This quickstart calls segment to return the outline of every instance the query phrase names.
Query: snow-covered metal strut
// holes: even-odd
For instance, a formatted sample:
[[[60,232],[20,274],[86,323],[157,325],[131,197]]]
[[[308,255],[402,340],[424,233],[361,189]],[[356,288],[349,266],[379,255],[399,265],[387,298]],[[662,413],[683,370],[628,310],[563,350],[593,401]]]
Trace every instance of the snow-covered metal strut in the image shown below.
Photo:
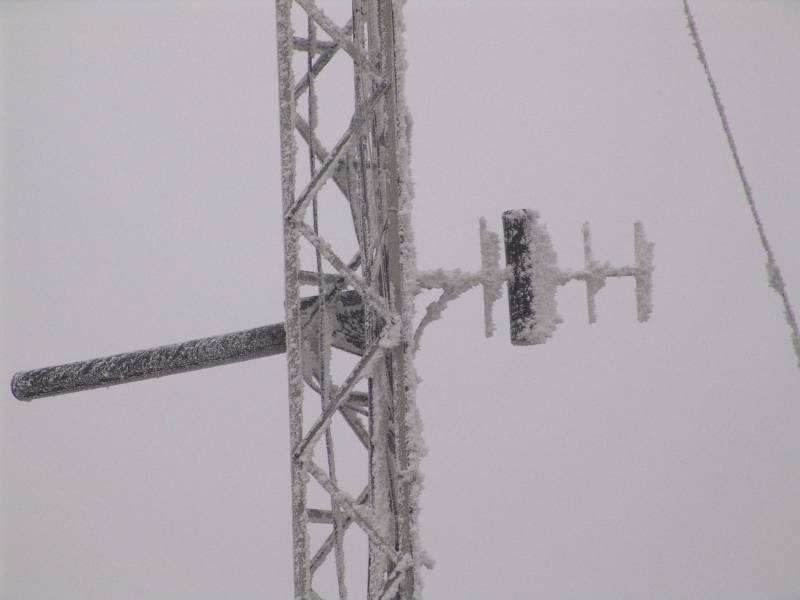
[[[560,270],[548,234],[533,210],[513,210],[503,214],[506,266],[500,267],[500,236],[488,230],[485,220],[480,221],[481,266],[476,272],[417,269],[410,217],[412,192],[409,164],[409,118],[404,99],[405,64],[400,0],[353,0],[349,21],[337,25],[314,0],[276,0],[279,80],[282,206],[285,270],[285,322],[251,330],[16,374],[11,382],[14,395],[23,400],[134,381],[281,353],[287,355],[294,591],[296,600],[348,599],[348,582],[365,574],[367,600],[420,600],[420,569],[432,565],[421,546],[417,525],[421,487],[419,463],[425,451],[417,405],[414,357],[426,327],[441,316],[448,303],[473,287],[483,287],[485,335],[494,333],[492,307],[508,285],[511,339],[515,345],[543,344],[559,323],[555,297],[557,287],[575,279],[586,282],[590,323],[596,319],[595,296],[608,277],[634,277],[639,321],[647,320],[651,311],[652,249],[640,224],[635,225],[635,265],[617,268],[593,259],[588,224],[584,228],[585,269],[574,273]],[[317,81],[338,56],[350,62],[346,84],[354,90],[353,115],[329,150],[319,137],[319,124],[327,108],[341,99],[328,100]],[[343,434],[364,449],[366,470],[359,489],[348,489],[336,474]],[[344,211],[353,225],[349,248],[334,247],[326,238],[344,239],[322,215]],[[424,290],[442,290],[418,322],[414,314],[414,298]],[[363,532],[367,555],[355,556],[344,537],[351,531]],[[333,368],[335,352],[350,356],[349,369]],[[301,296],[303,286],[315,288],[314,295]],[[320,194],[331,187],[340,198]],[[313,269],[303,265],[302,257],[313,262]],[[341,79],[341,68],[332,77]]]

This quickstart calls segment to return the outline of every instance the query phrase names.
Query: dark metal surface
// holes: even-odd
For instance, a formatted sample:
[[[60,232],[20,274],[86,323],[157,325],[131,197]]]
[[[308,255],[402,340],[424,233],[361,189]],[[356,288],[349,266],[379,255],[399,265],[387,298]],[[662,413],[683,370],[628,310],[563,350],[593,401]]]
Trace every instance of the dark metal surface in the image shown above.
[[[328,303],[328,308],[332,309],[336,320],[334,326],[332,334],[332,345],[336,348],[361,356],[366,346],[364,328],[364,315],[363,302],[359,294],[352,290],[337,294],[333,301]],[[311,304],[316,302],[316,297],[301,299],[301,311],[308,311]]]
[[[530,233],[531,221],[534,217],[533,211],[524,209],[505,211],[502,215],[505,245],[506,263],[513,270],[507,284],[508,289],[510,320],[510,334],[512,345],[527,345],[531,343],[527,334],[531,329],[535,321],[535,314],[533,302],[534,293],[531,253],[531,237]]]
[[[19,401],[112,385],[200,369],[277,354],[285,352],[285,335],[283,323],[154,348],[17,373],[12,377],[11,388],[13,394]]]
[[[16,399],[28,401],[32,399],[114,385],[191,371],[283,353],[286,349],[284,323],[279,323],[237,332],[158,347],[16,373],[12,378],[11,390]],[[357,293],[350,291],[339,294],[338,303],[334,303],[336,322],[333,335],[333,344],[341,349],[360,355],[364,347],[363,306]],[[316,302],[316,296],[301,300],[301,308],[308,312]]]

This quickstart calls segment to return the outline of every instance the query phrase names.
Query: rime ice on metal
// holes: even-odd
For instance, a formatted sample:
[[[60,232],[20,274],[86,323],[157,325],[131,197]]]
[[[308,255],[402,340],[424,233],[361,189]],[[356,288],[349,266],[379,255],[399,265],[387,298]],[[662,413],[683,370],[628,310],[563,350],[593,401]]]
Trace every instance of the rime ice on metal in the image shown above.
[[[502,286],[507,278],[507,272],[501,272],[499,268],[500,256],[500,242],[499,237],[496,233],[488,231],[485,217],[481,217],[479,223],[481,251],[481,270],[485,278],[483,285],[484,321],[485,337],[491,337],[496,329],[493,319],[493,304],[502,297]]]
[[[507,211],[503,213],[503,223],[507,263],[512,271],[508,283],[511,342],[516,345],[543,344],[554,332],[562,317],[558,316],[555,294],[561,278],[556,255],[545,227],[538,223],[538,212],[526,209]]]
[[[416,525],[421,478],[418,467],[424,448],[415,397],[416,375],[413,366],[414,338],[414,291],[417,276],[410,216],[412,194],[409,161],[410,120],[403,96],[405,61],[402,43],[401,2],[390,0],[353,0],[352,20],[341,25],[327,15],[320,1],[278,1],[279,59],[286,287],[286,324],[289,379],[295,598],[347,596],[345,565],[368,558],[347,556],[341,538],[352,523],[365,534],[369,545],[368,594],[369,599],[411,600],[420,596],[419,568],[423,561]],[[359,296],[363,311],[362,328],[352,327],[355,338],[363,330],[363,344],[357,344],[362,356],[343,381],[330,381],[330,354],[338,335],[335,328],[331,336],[323,318],[316,330],[300,329],[299,283],[316,279],[321,307],[326,304],[332,274]],[[324,120],[329,99],[317,89],[316,81],[336,53],[352,60],[352,78],[341,82],[340,89],[354,89],[354,115],[332,149],[326,149],[316,134],[317,120]],[[367,487],[360,493],[347,493],[336,480],[335,440],[330,422],[339,413],[368,452]],[[323,202],[336,202],[353,217],[357,260],[344,262],[341,251],[326,240],[331,225],[317,215],[327,214],[317,208]],[[317,550],[309,546],[308,523],[312,514],[317,523],[328,512],[332,532]],[[331,555],[336,562],[337,588],[318,590],[314,574]],[[309,476],[331,496],[328,507],[307,506]],[[297,170],[295,146],[299,136],[309,154],[310,172],[304,175]],[[300,247],[308,242],[317,256],[316,273],[301,266]],[[297,80],[291,70],[295,51],[304,53],[306,68]],[[323,438],[327,465],[313,463],[314,449]],[[332,182],[341,191],[341,200],[317,194]],[[308,94],[308,115],[298,114],[297,98]],[[354,388],[365,377],[369,382],[367,394]],[[309,402],[304,397],[319,394],[321,402]],[[308,32],[304,38],[294,34],[295,29]],[[314,224],[306,223],[310,206]],[[304,413],[311,425],[304,430]]]
[[[448,271],[441,269],[419,272],[413,288],[418,292],[427,289],[442,289],[441,295],[426,307],[426,311],[415,333],[415,347],[419,347],[421,336],[428,325],[441,317],[449,302],[476,286],[483,285],[485,334],[488,338],[493,333],[492,304],[501,297],[502,284],[507,283],[509,302],[510,336],[513,345],[531,345],[545,343],[562,320],[557,310],[556,294],[558,287],[574,280],[584,281],[586,289],[589,323],[595,323],[597,316],[595,297],[610,277],[634,277],[636,284],[637,317],[640,322],[648,320],[652,310],[653,244],[647,240],[641,222],[634,223],[634,266],[616,267],[594,260],[589,223],[583,225],[584,271],[561,271],[546,226],[539,222],[538,212],[527,208],[503,212],[503,223],[507,268],[499,268],[499,236],[487,230],[485,218],[480,220],[481,270],[477,272],[465,272],[457,269]]]
[[[634,251],[635,261],[633,266],[613,267],[607,262],[600,262],[594,259],[589,223],[583,225],[584,271],[563,271],[559,268],[556,255],[545,226],[538,222],[538,213],[528,209],[505,211],[503,218],[507,262],[512,271],[508,280],[509,304],[512,343],[516,345],[543,344],[554,332],[561,319],[557,311],[556,292],[558,287],[574,280],[583,281],[586,286],[588,318],[590,323],[597,322],[596,295],[611,277],[634,277],[636,284],[637,317],[640,322],[648,321],[652,310],[653,244],[647,240],[641,222],[634,224]]]
[[[635,276],[636,284],[637,318],[639,322],[648,321],[653,309],[653,291],[652,274],[654,270],[654,244],[647,240],[643,224],[638,220],[634,225]]]
[[[697,25],[687,0],[683,0],[683,7],[691,37],[697,53],[697,57],[703,68],[711,93],[742,187],[760,241],[765,253],[769,286],[780,296],[786,323],[789,328],[793,349],[800,368],[800,327],[788,291],[783,282],[778,264],[770,243],[756,203],[752,188],[747,177],[719,91],[708,61]]]
[[[416,278],[408,287],[417,293],[427,289],[441,289],[442,292],[438,299],[430,303],[414,334],[415,349],[419,348],[421,338],[425,329],[431,322],[440,319],[449,302],[457,298],[467,291],[479,285],[483,287],[484,313],[484,329],[486,337],[492,337],[495,328],[492,313],[493,305],[502,295],[502,287],[509,277],[509,269],[500,269],[500,246],[499,237],[496,233],[488,231],[485,218],[480,218],[479,223],[481,262],[481,269],[476,272],[464,272],[460,270],[447,270],[441,269],[418,272]]]
[[[12,393],[17,399],[29,401],[33,399],[160,377],[280,354],[286,351],[286,335],[283,323],[179,343],[16,373],[11,382]],[[335,323],[331,342],[334,347],[355,354],[362,354],[364,347],[363,309],[360,298],[355,292],[349,291],[337,295],[331,306],[331,318]],[[301,299],[301,309],[308,323],[303,334],[307,336],[313,332],[319,319],[312,311],[317,297]]]

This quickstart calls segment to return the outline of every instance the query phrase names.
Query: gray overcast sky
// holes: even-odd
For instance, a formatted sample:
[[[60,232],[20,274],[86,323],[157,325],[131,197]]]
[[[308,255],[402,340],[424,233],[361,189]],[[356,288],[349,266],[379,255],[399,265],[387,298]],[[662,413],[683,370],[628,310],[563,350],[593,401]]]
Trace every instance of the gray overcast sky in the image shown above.
[[[544,347],[510,347],[505,302],[496,305],[497,336],[483,340],[479,292],[458,301],[427,332],[418,358],[419,396],[430,453],[424,462],[423,541],[438,563],[426,577],[427,598],[789,599],[800,595],[800,378],[778,298],[766,285],[763,256],[678,1],[412,2],[407,6],[408,100],[415,122],[412,168],[416,183],[415,222],[420,268],[478,266],[477,218],[484,214],[495,231],[505,208],[536,207],[548,225],[563,268],[582,265],[581,223],[592,221],[596,256],[620,265],[632,260],[632,221],[642,219],[656,244],[655,311],[650,324],[636,324],[632,282],[612,282],[598,296],[599,324],[586,324],[584,290],[575,283],[558,294],[563,323]],[[272,2],[2,2],[3,380],[19,370],[215,334],[283,320],[274,10]],[[291,589],[285,362],[277,357],[169,378],[23,404],[3,395],[4,599],[289,598]],[[796,235],[800,222],[800,82],[800,3],[792,1],[697,2],[693,9],[771,240],[794,301],[800,301],[800,263]],[[354,592],[364,583],[354,568]]]

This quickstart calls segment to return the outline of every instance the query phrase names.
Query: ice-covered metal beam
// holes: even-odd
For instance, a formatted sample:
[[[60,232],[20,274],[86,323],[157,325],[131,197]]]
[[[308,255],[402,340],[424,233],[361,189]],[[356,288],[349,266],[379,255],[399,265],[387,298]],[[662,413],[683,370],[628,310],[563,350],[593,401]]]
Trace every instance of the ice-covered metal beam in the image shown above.
[[[286,218],[293,219],[304,210],[311,199],[335,172],[336,168],[347,152],[359,133],[372,116],[372,112],[377,104],[389,87],[387,83],[381,82],[376,88],[372,95],[365,103],[362,110],[357,111],[354,115],[348,128],[331,151],[327,158],[295,201],[283,212]]]
[[[339,49],[339,44],[333,44],[335,45],[322,52],[312,66],[312,76],[318,75],[331,60]],[[311,78],[307,72],[296,85],[294,89],[295,98],[298,98],[307,91]],[[351,18],[342,31],[347,35],[352,35],[353,31],[353,22]]]
[[[19,372],[14,375],[11,382],[12,393],[19,400],[29,401],[38,398],[86,390],[192,371],[284,353],[286,349],[285,329],[283,322],[247,330],[99,358]],[[345,292],[339,295],[341,301],[335,311],[336,322],[332,341],[335,347],[358,354],[364,348],[363,307],[360,298],[355,292]],[[302,299],[301,307],[305,313],[313,309],[317,297]]]
[[[295,36],[293,38],[293,48],[299,51],[319,53],[333,51],[337,50],[339,47],[339,43],[321,40],[315,40],[313,46],[308,39]]]
[[[347,29],[340,29],[316,4],[313,0],[295,0],[301,6],[309,17],[315,21],[317,25],[335,41],[339,47],[349,54],[357,65],[377,79],[380,79],[381,75],[380,71],[371,63],[368,57],[353,41],[349,36]]]
[[[286,351],[284,323],[279,323],[248,330],[147,349],[16,373],[11,380],[11,391],[17,399],[27,401],[38,398],[109,386],[196,370],[278,354]]]

